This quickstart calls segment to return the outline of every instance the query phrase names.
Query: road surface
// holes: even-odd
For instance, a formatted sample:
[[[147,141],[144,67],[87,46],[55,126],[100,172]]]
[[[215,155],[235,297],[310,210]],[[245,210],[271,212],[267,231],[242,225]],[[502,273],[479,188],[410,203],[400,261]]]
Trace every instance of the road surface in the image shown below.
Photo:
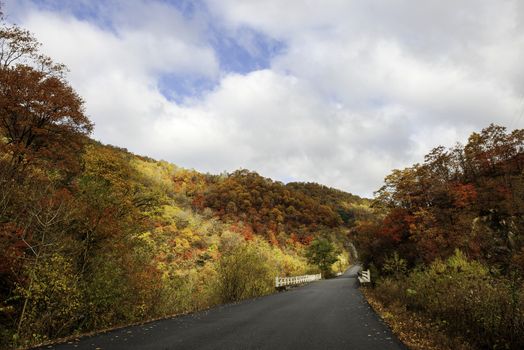
[[[121,329],[80,339],[69,343],[43,347],[42,349],[114,349],[118,350],[139,349],[297,349],[305,350],[312,349],[392,350],[405,349],[367,304],[357,288],[356,274],[358,270],[356,266],[351,268],[343,275],[335,279],[318,281],[287,291],[238,303],[221,306],[206,311]]]

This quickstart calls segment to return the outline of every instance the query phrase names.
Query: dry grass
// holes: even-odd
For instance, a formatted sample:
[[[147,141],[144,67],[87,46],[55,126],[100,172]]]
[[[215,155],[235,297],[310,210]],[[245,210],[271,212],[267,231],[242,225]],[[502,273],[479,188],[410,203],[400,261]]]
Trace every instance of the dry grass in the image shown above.
[[[422,315],[408,310],[398,302],[393,303],[385,307],[374,294],[374,290],[367,288],[362,288],[361,290],[368,302],[377,313],[382,317],[392,330],[397,337],[410,349],[415,350],[470,350],[475,349],[461,338],[451,337],[438,327],[438,325]]]

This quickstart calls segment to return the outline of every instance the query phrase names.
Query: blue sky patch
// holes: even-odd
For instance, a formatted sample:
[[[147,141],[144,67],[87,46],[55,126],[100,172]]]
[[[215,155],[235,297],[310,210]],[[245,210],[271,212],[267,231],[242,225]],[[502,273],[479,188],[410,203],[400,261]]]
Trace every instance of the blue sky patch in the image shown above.
[[[187,98],[200,98],[215,87],[219,82],[206,78],[192,75],[170,74],[163,74],[158,80],[157,87],[160,93],[167,99],[171,101],[174,101],[178,104],[183,104]]]
[[[95,24],[96,25],[104,30],[115,31],[110,17],[111,11],[107,11],[108,3],[100,0],[94,0],[86,2],[82,1],[43,0],[31,0],[32,3],[36,5],[39,9],[52,12],[67,12],[71,14],[76,18],[80,20]]]
[[[159,0],[157,1],[173,7],[189,21],[195,20],[203,22],[203,40],[213,49],[218,60],[221,72],[226,73],[248,74],[253,71],[271,68],[271,60],[285,50],[286,46],[284,42],[279,41],[247,27],[238,27],[233,29],[225,24],[222,19],[211,13],[203,1],[177,0]],[[80,20],[94,24],[104,30],[119,34],[113,17],[126,2],[110,2],[101,0],[83,1],[53,0],[28,0],[42,10],[70,14]],[[179,102],[188,97],[196,97],[201,96],[218,84],[219,75],[214,79],[207,76],[192,73],[192,75],[171,74],[160,76],[157,87],[166,98]]]
[[[245,74],[252,71],[270,68],[272,58],[282,52],[285,48],[285,43],[275,40],[248,28],[241,28],[236,31],[234,36],[230,35],[219,30],[214,30],[211,43],[220,61],[221,69],[227,72],[231,72]]]
[[[164,0],[162,1],[173,6],[186,18],[192,18],[197,11],[201,11],[205,10],[205,5],[201,1],[195,0]]]

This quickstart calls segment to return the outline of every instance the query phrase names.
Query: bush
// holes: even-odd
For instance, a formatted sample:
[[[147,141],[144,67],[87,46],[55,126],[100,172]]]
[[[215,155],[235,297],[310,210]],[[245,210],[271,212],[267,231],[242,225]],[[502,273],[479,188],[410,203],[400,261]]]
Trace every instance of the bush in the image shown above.
[[[94,268],[87,274],[83,284],[83,298],[85,302],[84,308],[83,317],[80,323],[82,330],[100,329],[124,322],[129,322],[133,321],[131,304],[128,300],[132,298],[128,283],[128,279],[120,263],[116,257],[111,255],[105,256],[101,255],[92,261]]]
[[[19,339],[23,341],[24,345],[45,340],[49,338],[55,338],[68,334],[78,318],[81,305],[80,292],[77,279],[73,272],[71,261],[58,254],[53,255],[27,268],[26,273],[28,281],[27,285],[18,285],[14,291],[15,299],[19,299],[23,305],[23,311],[18,322],[19,331],[13,335],[15,342]]]
[[[394,252],[393,254],[385,259],[382,268],[383,272],[388,275],[392,275],[398,278],[401,275],[405,274],[407,270],[407,263],[405,259],[400,258],[397,252]]]
[[[388,277],[382,279],[377,284],[375,288],[376,294],[380,297],[380,301],[387,307],[396,303],[406,304],[406,290],[405,285],[406,281],[396,279]]]
[[[309,273],[314,268],[308,264],[305,258],[299,256],[295,251],[284,251],[277,247],[273,246],[263,239],[256,237],[248,242],[238,233],[226,231],[221,235],[220,248],[220,254],[216,267],[216,279],[215,288],[218,302],[231,302],[268,294],[275,291],[275,276],[295,276]]]
[[[247,298],[268,294],[274,290],[274,279],[276,274],[255,244],[246,242],[239,244],[223,253],[219,261],[218,268],[218,291],[219,297],[222,302],[229,302],[238,301]]]
[[[482,348],[493,348],[520,349],[524,348],[524,287],[521,280],[491,275],[485,266],[475,261],[470,261],[458,250],[452,257],[445,261],[438,260],[432,263],[428,268],[414,271],[405,279],[385,279],[380,282],[378,295],[385,304],[397,301],[412,309],[422,311],[438,321],[450,332],[466,336]]]

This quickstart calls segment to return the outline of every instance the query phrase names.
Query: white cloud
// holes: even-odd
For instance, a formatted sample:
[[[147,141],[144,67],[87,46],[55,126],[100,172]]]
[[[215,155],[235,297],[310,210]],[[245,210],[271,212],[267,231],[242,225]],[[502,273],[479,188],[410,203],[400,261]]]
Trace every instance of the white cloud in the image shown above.
[[[423,155],[433,147],[442,144],[449,146],[493,122],[505,125],[523,127],[524,121],[519,125],[511,125],[524,95],[524,76],[519,59],[524,56],[524,7],[517,1],[461,1],[446,5],[439,1],[416,3],[409,1],[334,1],[330,3],[309,1],[243,1],[241,5],[232,1],[209,1],[211,7],[231,25],[252,27],[287,43],[287,49],[272,61],[272,69],[278,72],[290,74],[309,83],[324,100],[340,103],[342,110],[353,113],[356,117],[343,133],[348,136],[357,133],[350,150],[367,150],[368,161],[358,163],[359,169],[367,175],[359,179],[354,174],[339,182],[347,181],[343,188],[366,188],[365,194],[381,184],[376,180],[387,173],[390,166],[406,166],[423,159]],[[345,166],[334,162],[330,167],[338,169]],[[381,128],[385,120],[391,121],[385,129]]]
[[[444,4],[440,1],[319,1],[236,1],[230,0],[208,1],[209,13],[197,12],[190,16],[165,3],[147,1],[79,2],[98,11],[100,24],[73,17],[70,2],[53,1],[63,7],[62,11],[43,10],[28,0],[7,3],[22,25],[35,32],[47,53],[70,67],[72,84],[86,100],[88,113],[96,123],[95,137],[138,153],[168,160],[183,166],[216,173],[241,167],[252,169],[279,180],[315,181],[365,195],[371,195],[391,169],[422,161],[424,153],[437,144],[452,145],[492,122],[513,126],[524,127],[524,121],[513,125],[524,94],[524,75],[520,61],[524,54],[524,6],[519,1],[467,0]],[[271,60],[270,67],[243,74],[227,73],[220,70],[219,53],[214,51],[212,43],[216,35],[238,35],[234,39],[252,54],[260,54],[254,32],[281,41],[285,48]],[[179,102],[168,100],[159,90],[159,80],[167,74],[195,76],[216,82],[215,88]],[[212,20],[214,31],[221,28],[222,32],[209,33]]]
[[[261,70],[245,75],[230,75],[224,78],[216,90],[194,104],[178,108],[171,116],[159,121],[155,126],[158,130],[169,131],[175,145],[180,144],[182,149],[173,148],[171,158],[179,158],[199,169],[215,172],[222,169],[250,168],[279,179],[293,179],[305,181],[317,181],[342,188],[347,187],[360,193],[369,193],[366,184],[370,181],[380,183],[384,173],[396,164],[390,156],[381,154],[384,150],[377,146],[392,147],[374,136],[385,136],[393,129],[398,129],[399,134],[405,136],[396,147],[404,160],[409,147],[408,131],[397,128],[397,119],[404,111],[393,108],[384,109],[381,114],[372,117],[350,113],[335,104],[323,100],[309,83],[292,76],[278,74],[271,70]],[[159,154],[165,142],[163,140],[155,144]],[[163,150],[164,154],[169,154],[169,150]]]
[[[130,28],[124,23],[114,31],[105,30],[94,24],[76,19],[72,15],[40,11],[30,7],[28,12],[21,18],[23,26],[34,32],[43,44],[43,51],[58,61],[66,63],[70,70],[69,79],[74,87],[85,100],[88,113],[95,123],[95,137],[105,142],[128,147],[137,152],[141,152],[141,143],[156,137],[148,132],[149,125],[157,118],[161,118],[170,103],[158,90],[158,79],[164,74],[174,74],[195,75],[215,80],[219,75],[218,62],[213,50],[196,32],[190,32],[186,28],[183,36],[175,35],[169,31],[161,32],[158,22],[154,23],[154,29],[149,30],[147,25]],[[174,27],[184,27],[185,20],[180,16],[172,20],[184,22]],[[170,22],[170,28],[175,26]]]

